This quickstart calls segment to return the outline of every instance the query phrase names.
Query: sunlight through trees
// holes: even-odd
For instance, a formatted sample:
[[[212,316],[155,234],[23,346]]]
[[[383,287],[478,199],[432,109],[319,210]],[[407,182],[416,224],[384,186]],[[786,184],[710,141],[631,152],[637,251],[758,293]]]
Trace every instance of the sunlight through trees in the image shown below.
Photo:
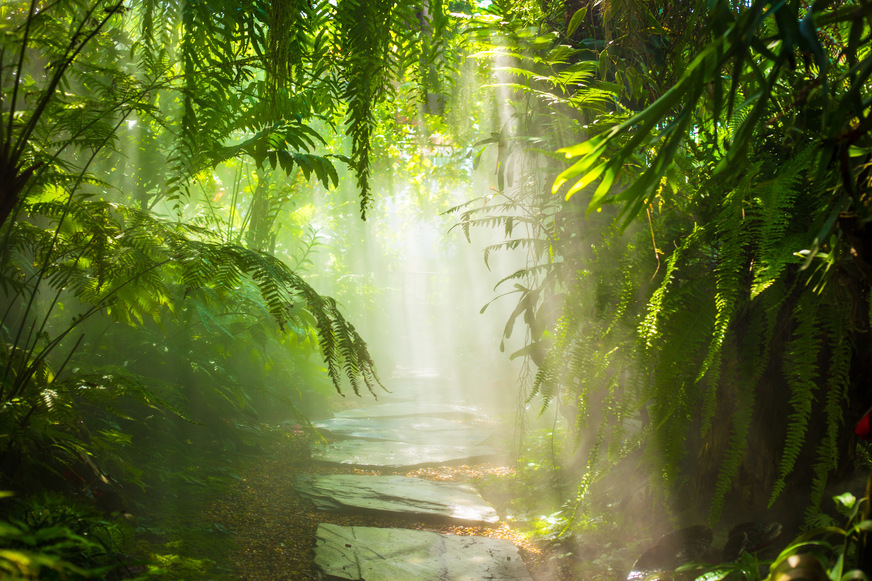
[[[685,2],[294,0],[268,1],[7,0],[0,9],[0,491],[0,572],[13,578],[237,578],[241,570],[213,536],[235,534],[218,520],[187,530],[179,518],[201,520],[219,496],[252,493],[253,458],[289,458],[295,470],[310,466],[309,452],[337,438],[311,423],[382,397],[440,398],[487,412],[462,421],[494,425],[502,460],[445,477],[475,483],[490,503],[536,579],[660,578],[692,560],[687,578],[716,579],[858,578],[868,540],[870,448],[857,424],[872,405],[872,269],[870,215],[872,3],[852,1],[694,0]],[[316,539],[310,523],[297,528],[305,555]],[[806,557],[801,532],[821,541],[818,556]],[[296,578],[315,578],[311,560],[293,563]]]

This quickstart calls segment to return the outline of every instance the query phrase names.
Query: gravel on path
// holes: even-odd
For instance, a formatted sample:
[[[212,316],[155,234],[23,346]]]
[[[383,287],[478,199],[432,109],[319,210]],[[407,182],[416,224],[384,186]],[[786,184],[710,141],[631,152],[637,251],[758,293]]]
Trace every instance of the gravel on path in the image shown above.
[[[274,444],[266,453],[244,469],[243,478],[233,493],[215,502],[207,511],[205,518],[233,532],[236,539],[236,553],[231,556],[240,579],[248,581],[305,580],[318,579],[313,568],[315,534],[319,522],[350,526],[372,526],[407,528],[452,534],[485,536],[508,539],[517,545],[532,576],[538,581],[552,581],[561,577],[550,564],[546,554],[503,522],[493,526],[465,526],[415,521],[400,517],[345,514],[318,510],[295,492],[295,474],[399,474],[433,480],[469,482],[482,475],[507,475],[512,468],[492,464],[427,468],[413,471],[363,470],[338,466],[327,466],[308,461],[308,441],[303,434],[289,433]]]

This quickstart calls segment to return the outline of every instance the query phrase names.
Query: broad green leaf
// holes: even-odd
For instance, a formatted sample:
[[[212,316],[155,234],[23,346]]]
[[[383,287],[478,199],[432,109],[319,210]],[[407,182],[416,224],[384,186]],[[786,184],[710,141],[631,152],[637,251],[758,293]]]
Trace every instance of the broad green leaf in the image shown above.
[[[595,191],[589,205],[588,213],[592,209],[599,209],[604,203],[604,198],[610,191],[617,177],[620,173],[620,167],[616,165],[612,165],[607,170],[601,182]]]
[[[853,509],[858,499],[850,492],[846,492],[839,495],[833,497],[833,501],[841,508],[845,509],[849,511]]]
[[[570,38],[583,21],[587,13],[587,6],[579,9],[575,12],[571,18],[567,27],[566,36]]]
[[[567,192],[565,198],[567,201],[576,193],[600,177],[607,168],[611,165],[609,161],[606,161],[597,166],[582,176]]]
[[[575,145],[562,148],[557,150],[558,153],[563,153],[567,158],[571,158],[589,154],[590,153],[599,150],[601,151],[604,147],[605,138],[602,136],[596,136]]]
[[[589,171],[591,167],[599,161],[601,155],[608,144],[608,140],[604,140],[598,147],[571,166],[562,172],[555,178],[555,182],[552,186],[552,193],[556,193],[564,183],[584,173]]]

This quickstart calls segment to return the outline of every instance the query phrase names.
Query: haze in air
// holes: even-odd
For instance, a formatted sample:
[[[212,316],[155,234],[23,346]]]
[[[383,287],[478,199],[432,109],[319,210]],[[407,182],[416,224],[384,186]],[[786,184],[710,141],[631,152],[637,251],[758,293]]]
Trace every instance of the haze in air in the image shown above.
[[[758,0],[594,2],[322,0],[154,2],[12,0],[0,7],[0,565],[3,578],[40,579],[741,579],[854,579],[869,575],[870,382],[869,125],[870,28],[866,4]]]

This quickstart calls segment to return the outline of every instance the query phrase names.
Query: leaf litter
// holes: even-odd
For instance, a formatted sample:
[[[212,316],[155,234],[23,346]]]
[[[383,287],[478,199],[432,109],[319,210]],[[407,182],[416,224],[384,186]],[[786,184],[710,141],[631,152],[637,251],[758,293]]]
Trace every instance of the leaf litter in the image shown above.
[[[411,520],[407,518],[368,514],[351,514],[321,511],[299,496],[294,487],[296,474],[340,474],[403,475],[431,480],[472,483],[485,476],[508,476],[514,472],[509,466],[488,463],[472,465],[428,467],[410,471],[361,469],[315,463],[309,460],[307,436],[288,431],[262,455],[241,469],[242,477],[230,494],[215,501],[207,510],[204,518],[214,526],[233,532],[236,544],[231,559],[239,579],[248,581],[299,580],[318,580],[313,564],[316,529],[321,522],[347,526],[371,526],[433,531],[445,534],[485,536],[510,540],[516,545],[533,578],[538,581],[559,581],[563,576],[550,559],[549,551],[539,548],[527,537],[503,521],[493,526],[469,526]]]

